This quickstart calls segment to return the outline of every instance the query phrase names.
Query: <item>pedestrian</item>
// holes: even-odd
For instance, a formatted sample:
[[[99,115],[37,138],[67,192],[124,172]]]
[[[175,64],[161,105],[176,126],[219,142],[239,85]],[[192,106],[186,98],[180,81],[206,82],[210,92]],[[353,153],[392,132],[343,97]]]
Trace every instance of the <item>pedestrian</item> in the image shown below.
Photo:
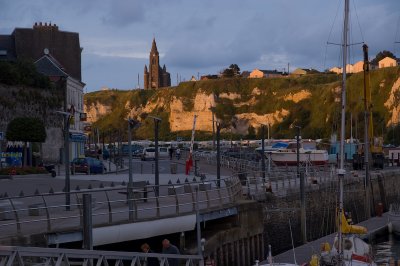
[[[181,153],[179,146],[176,150],[176,156],[179,161],[180,159],[180,154],[181,156],[180,152]]]
[[[173,157],[173,148],[172,145],[169,149],[169,153],[170,159],[171,161]]]
[[[168,239],[164,239],[162,242],[162,253],[165,254],[180,254],[179,250],[175,245],[171,244],[169,240]],[[179,264],[179,259],[177,258],[168,258],[168,265],[171,266],[178,266]]]
[[[159,266],[159,260],[157,258],[153,257],[146,257],[144,263],[145,266]],[[142,252],[147,253],[154,253],[150,248],[150,247],[147,243],[143,243],[141,247]]]
[[[97,158],[99,161],[102,154],[102,150],[100,147],[97,152]]]

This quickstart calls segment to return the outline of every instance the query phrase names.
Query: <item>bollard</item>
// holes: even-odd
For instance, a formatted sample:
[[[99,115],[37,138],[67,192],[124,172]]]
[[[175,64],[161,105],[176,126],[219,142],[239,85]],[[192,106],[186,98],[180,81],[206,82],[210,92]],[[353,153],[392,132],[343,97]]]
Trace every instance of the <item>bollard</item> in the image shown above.
[[[382,217],[383,213],[383,204],[380,202],[379,202],[376,207],[376,216],[378,217]]]
[[[91,194],[83,194],[83,243],[84,249],[91,250],[93,249],[93,236],[92,215],[92,199]]]

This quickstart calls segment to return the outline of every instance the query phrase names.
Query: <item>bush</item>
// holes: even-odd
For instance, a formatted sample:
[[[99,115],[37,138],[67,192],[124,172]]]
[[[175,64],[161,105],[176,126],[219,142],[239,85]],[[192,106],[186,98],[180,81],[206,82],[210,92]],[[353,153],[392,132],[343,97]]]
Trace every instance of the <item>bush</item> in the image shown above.
[[[19,60],[15,62],[0,61],[0,82],[9,85],[23,85],[33,87],[43,88],[48,89],[53,87],[48,77],[41,74],[36,71],[36,67],[32,61],[26,60]]]

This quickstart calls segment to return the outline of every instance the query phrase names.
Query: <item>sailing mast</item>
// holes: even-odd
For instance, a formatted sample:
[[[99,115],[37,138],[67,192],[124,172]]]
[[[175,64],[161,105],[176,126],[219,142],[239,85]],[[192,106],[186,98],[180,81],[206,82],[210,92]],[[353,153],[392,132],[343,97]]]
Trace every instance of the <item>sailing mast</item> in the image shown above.
[[[343,240],[342,231],[342,224],[343,202],[343,181],[345,173],[344,164],[344,158],[345,126],[346,99],[346,72],[347,58],[348,36],[348,30],[349,8],[349,0],[345,0],[344,18],[343,31],[343,41],[342,48],[343,66],[342,83],[341,116],[341,125],[340,148],[340,163],[338,171],[339,187],[339,199],[338,222],[338,265],[343,265],[343,247],[342,238]]]

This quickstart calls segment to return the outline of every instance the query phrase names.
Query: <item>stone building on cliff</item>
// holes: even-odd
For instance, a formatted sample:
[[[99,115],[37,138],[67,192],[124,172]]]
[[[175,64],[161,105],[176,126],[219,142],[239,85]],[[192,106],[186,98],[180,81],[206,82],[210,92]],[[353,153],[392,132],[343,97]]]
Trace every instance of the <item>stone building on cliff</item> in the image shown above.
[[[155,39],[153,39],[152,46],[149,57],[149,69],[145,64],[144,71],[144,89],[155,89],[163,87],[167,87],[171,86],[171,82],[170,73],[166,69],[165,63],[161,69],[159,62],[159,54],[156,43]]]

